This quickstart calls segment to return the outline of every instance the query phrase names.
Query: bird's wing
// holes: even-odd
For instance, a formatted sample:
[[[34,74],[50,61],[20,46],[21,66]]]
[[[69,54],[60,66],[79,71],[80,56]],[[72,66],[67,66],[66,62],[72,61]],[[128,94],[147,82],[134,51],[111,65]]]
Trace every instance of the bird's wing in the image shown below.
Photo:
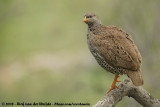
[[[122,30],[116,27],[112,26],[109,26],[102,29],[103,33],[100,35],[96,35],[98,39],[97,38],[94,42],[94,44],[96,48],[99,52],[99,53],[107,62],[108,63],[112,66],[126,69],[130,70],[134,70],[132,71],[139,69],[141,64],[142,58],[139,52],[130,35],[129,35]],[[105,30],[106,33],[104,33]]]

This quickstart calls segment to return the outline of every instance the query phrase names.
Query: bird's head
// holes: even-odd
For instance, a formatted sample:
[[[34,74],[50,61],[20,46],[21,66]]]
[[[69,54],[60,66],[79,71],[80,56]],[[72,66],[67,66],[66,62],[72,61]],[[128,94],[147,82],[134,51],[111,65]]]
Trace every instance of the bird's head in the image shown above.
[[[100,24],[101,24],[100,20],[98,18],[95,14],[91,13],[87,13],[84,15],[84,20],[82,21],[89,25]]]

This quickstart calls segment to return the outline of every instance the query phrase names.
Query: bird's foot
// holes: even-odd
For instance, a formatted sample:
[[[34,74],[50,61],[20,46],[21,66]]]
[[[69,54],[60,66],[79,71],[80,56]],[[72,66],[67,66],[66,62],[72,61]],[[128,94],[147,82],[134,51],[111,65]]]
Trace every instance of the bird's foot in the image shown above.
[[[109,93],[109,92],[115,88],[119,88],[120,87],[116,86],[116,83],[119,82],[121,82],[117,80],[119,76],[119,75],[116,74],[113,82],[111,88],[107,91],[105,95]]]

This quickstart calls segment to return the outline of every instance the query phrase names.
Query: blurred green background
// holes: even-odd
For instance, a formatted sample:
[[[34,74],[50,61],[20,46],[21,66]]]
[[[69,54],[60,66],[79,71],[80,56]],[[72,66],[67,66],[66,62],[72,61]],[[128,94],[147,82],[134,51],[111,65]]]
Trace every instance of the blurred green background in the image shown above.
[[[103,97],[105,93],[110,87],[114,77],[114,75],[107,72],[99,66],[89,51],[86,40],[87,24],[82,23],[83,17],[86,12],[92,12],[97,14],[104,25],[114,25],[123,29],[132,36],[143,57],[142,72],[145,83],[143,87],[155,97],[160,98],[160,73],[158,68],[160,67],[160,24],[160,0],[83,0],[79,1],[75,0],[0,0],[0,102],[15,102],[19,101],[32,102],[36,101],[47,102],[60,102],[58,103],[72,102],[76,103],[78,102],[94,104]],[[126,97],[116,105],[118,107],[141,107],[134,99]],[[128,76],[121,76],[119,80],[123,81]]]

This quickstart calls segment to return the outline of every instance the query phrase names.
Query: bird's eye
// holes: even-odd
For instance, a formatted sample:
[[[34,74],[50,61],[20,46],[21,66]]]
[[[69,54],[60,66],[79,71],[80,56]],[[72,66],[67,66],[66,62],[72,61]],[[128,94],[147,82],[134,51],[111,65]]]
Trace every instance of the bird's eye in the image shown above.
[[[92,16],[86,16],[86,18],[92,18]]]

